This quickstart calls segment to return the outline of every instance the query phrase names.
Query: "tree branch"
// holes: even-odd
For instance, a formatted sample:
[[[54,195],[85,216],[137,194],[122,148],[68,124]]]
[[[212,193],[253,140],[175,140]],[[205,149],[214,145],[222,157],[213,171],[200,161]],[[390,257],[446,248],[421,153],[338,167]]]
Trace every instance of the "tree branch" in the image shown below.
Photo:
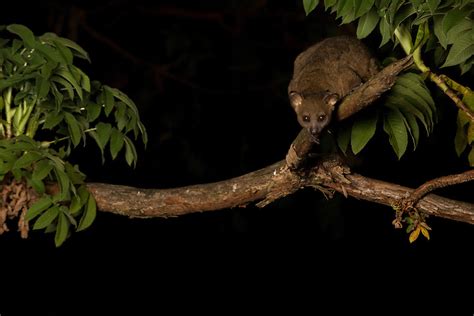
[[[430,180],[423,184],[415,190],[413,192],[409,197],[403,200],[401,205],[402,211],[407,211],[415,206],[420,199],[427,194],[437,189],[462,183],[474,180],[474,169],[458,174],[450,175],[437,178]]]
[[[88,183],[87,187],[96,199],[99,210],[131,217],[147,218],[152,217],[173,217],[191,213],[218,210],[227,208],[244,206],[252,202],[261,201],[258,206],[262,207],[275,200],[290,194],[304,187],[309,187],[334,190],[348,196],[390,206],[396,205],[415,190],[412,189],[350,173],[349,168],[330,156],[321,160],[317,166],[309,170],[304,175],[291,171],[284,160],[262,169],[236,178],[214,183],[190,186],[172,189],[142,189],[125,186],[96,183]],[[463,222],[474,224],[474,205],[429,194],[420,200],[416,206],[419,210],[428,214]]]

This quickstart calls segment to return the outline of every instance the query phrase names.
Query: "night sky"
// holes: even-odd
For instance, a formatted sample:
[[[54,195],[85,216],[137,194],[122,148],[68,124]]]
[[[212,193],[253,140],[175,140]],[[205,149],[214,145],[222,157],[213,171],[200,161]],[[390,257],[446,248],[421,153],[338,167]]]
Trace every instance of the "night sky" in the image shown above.
[[[2,24],[19,23],[30,27],[36,35],[51,31],[74,40],[90,53],[92,64],[79,61],[79,66],[93,78],[127,93],[136,102],[149,135],[148,148],[138,144],[139,161],[136,169],[129,168],[123,159],[109,160],[102,166],[99,151],[93,144],[74,153],[71,158],[92,181],[152,188],[166,188],[224,180],[262,168],[284,158],[289,146],[300,130],[287,98],[287,89],[295,56],[312,43],[329,36],[356,33],[353,25],[341,25],[320,8],[306,18],[300,1],[154,1],[152,5],[144,1],[113,0],[105,2],[61,1],[14,2],[4,6],[0,14]],[[94,289],[97,279],[118,291],[123,282],[132,282],[134,288],[141,288],[144,281],[171,296],[195,293],[212,277],[221,280],[212,284],[216,292],[228,286],[246,285],[248,297],[229,298],[228,308],[249,304],[253,299],[263,305],[267,304],[257,294],[269,288],[283,296],[295,288],[299,279],[312,287],[301,300],[312,313],[320,308],[312,304],[316,291],[323,287],[327,294],[357,292],[360,284],[367,282],[372,291],[396,282],[416,294],[422,289],[410,290],[410,285],[424,279],[422,287],[428,288],[444,280],[453,288],[460,286],[454,280],[472,284],[472,272],[463,269],[472,265],[474,226],[438,218],[429,218],[428,223],[433,229],[430,242],[421,238],[413,245],[409,244],[407,233],[392,228],[393,211],[388,207],[339,196],[328,202],[320,192],[305,189],[261,209],[252,206],[165,219],[130,219],[116,215],[99,213],[93,226],[84,232],[73,234],[61,248],[55,248],[53,236],[34,231],[28,240],[23,240],[13,231],[0,237],[1,260],[22,273],[19,280],[15,274],[5,275],[8,284],[19,286],[18,282],[34,285],[28,291],[38,291],[44,284],[58,284],[67,279],[70,286],[83,281]],[[448,100],[442,97],[435,100],[440,103],[440,121],[431,137],[423,136],[416,152],[410,149],[399,162],[381,129],[360,157],[351,160],[354,171],[374,178],[414,187],[432,178],[466,170],[466,160],[457,158],[453,143],[455,110]],[[380,36],[373,34],[364,41],[379,58],[403,56],[400,48],[384,47],[379,50]],[[473,202],[473,184],[466,184],[436,192],[441,195]],[[285,304],[275,296],[272,305]],[[0,315],[4,315],[0,296]],[[472,75],[463,79],[472,82]],[[288,288],[280,282],[290,282]],[[255,272],[260,278],[250,277]],[[102,277],[93,277],[95,271]]]

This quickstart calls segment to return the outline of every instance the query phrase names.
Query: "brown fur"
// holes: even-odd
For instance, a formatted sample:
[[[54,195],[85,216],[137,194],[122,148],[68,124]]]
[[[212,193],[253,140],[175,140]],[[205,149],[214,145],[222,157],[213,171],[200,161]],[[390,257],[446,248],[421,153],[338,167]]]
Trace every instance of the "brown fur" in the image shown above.
[[[356,38],[345,36],[340,36],[326,39],[310,47],[299,55],[295,60],[293,76],[288,87],[290,102],[296,112],[298,121],[302,127],[307,128],[316,140],[321,132],[330,122],[332,113],[338,101],[348,94],[355,88],[367,80],[379,70],[376,60],[370,54],[366,47]]]

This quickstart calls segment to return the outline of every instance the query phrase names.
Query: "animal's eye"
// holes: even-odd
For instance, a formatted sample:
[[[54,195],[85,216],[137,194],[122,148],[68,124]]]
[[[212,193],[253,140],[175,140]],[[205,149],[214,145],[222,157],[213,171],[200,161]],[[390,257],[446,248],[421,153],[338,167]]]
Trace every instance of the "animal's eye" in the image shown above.
[[[318,121],[322,122],[323,121],[326,119],[326,114],[320,114],[318,117]]]
[[[308,115],[304,115],[303,117],[303,121],[306,122],[310,122],[310,117]]]

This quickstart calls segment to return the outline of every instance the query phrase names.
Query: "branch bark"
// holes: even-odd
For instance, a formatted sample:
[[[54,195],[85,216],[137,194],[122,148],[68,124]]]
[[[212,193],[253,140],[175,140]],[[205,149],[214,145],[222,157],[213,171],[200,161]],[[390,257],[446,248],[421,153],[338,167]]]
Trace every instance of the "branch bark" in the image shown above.
[[[243,207],[252,202],[261,201],[257,205],[262,207],[275,200],[290,194],[304,187],[311,187],[321,189],[330,189],[341,193],[345,195],[372,202],[391,206],[399,204],[403,199],[412,194],[413,189],[351,173],[347,167],[330,156],[321,160],[317,166],[310,169],[303,174],[291,171],[284,160],[262,169],[236,178],[214,183],[190,186],[172,189],[142,189],[125,186],[97,183],[91,183],[86,186],[96,199],[99,210],[131,217],[147,218],[154,217],[173,217],[191,213],[217,210],[235,207]],[[430,194],[420,200],[416,206],[419,210],[428,214],[458,221],[474,224],[474,205]]]
[[[88,188],[96,199],[99,210],[131,217],[145,218],[154,217],[173,217],[191,213],[218,210],[226,208],[239,207],[258,201],[257,206],[262,207],[277,199],[290,194],[304,187],[313,187],[330,194],[336,191],[348,196],[390,206],[396,206],[412,194],[413,189],[369,178],[350,172],[348,167],[332,157],[321,158],[317,164],[303,173],[298,169],[313,145],[309,133],[303,129],[292,144],[286,159],[257,171],[235,178],[219,182],[171,189],[142,189],[125,186],[96,183],[88,183]],[[398,74],[412,65],[413,59],[409,56],[401,60],[391,64],[343,100],[336,115],[336,120],[343,120],[369,105],[393,85]],[[417,205],[418,210],[432,215],[474,224],[474,205],[429,194],[422,198]]]

